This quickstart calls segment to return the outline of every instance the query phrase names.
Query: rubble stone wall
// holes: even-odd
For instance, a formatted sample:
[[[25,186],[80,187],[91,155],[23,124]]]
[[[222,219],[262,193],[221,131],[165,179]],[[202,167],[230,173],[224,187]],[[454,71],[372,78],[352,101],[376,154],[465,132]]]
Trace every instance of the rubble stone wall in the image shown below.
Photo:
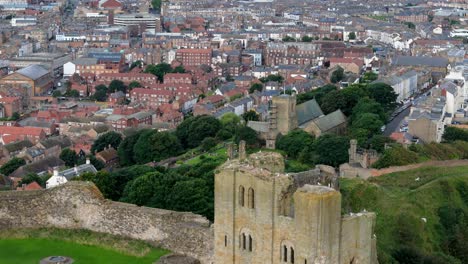
[[[51,189],[36,191],[16,191],[0,192],[0,228],[28,228],[51,227],[72,229],[76,228],[124,236],[147,241],[153,244],[180,254],[184,254],[198,259],[203,263],[211,263],[211,257],[213,253],[213,230],[210,223],[206,218],[192,213],[178,212],[153,208],[141,207],[134,205],[106,200],[94,184],[85,182],[71,182]]]

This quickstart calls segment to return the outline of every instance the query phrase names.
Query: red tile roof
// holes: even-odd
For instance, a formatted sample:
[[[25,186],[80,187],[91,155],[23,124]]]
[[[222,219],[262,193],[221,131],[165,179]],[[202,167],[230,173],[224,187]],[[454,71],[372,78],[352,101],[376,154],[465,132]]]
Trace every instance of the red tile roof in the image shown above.
[[[24,186],[19,187],[18,186],[16,190],[19,191],[24,191],[35,190],[39,190],[44,189],[35,181],[32,182]]]
[[[101,7],[106,8],[117,8],[122,7],[122,4],[119,2],[115,0],[108,0],[102,4]]]

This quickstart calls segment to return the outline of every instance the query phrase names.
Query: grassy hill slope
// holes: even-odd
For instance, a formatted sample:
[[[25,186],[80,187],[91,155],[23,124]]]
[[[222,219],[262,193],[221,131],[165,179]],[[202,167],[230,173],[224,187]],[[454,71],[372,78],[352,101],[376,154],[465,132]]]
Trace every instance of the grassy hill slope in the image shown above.
[[[363,211],[361,210],[373,211],[377,213],[377,221],[375,231],[377,236],[379,260],[380,264],[391,263],[468,263],[468,166],[447,168],[427,167],[409,171],[389,174],[366,181],[358,179],[342,179],[341,186],[344,213]]]

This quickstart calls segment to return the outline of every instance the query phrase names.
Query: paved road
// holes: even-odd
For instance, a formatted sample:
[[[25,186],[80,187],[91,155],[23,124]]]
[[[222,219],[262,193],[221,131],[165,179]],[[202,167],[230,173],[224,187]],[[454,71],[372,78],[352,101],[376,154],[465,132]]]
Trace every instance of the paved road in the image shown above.
[[[391,122],[386,125],[386,128],[383,134],[386,136],[390,136],[392,133],[398,131],[399,133],[399,128],[400,124],[405,117],[409,115],[411,106],[409,107],[403,111],[394,118]]]

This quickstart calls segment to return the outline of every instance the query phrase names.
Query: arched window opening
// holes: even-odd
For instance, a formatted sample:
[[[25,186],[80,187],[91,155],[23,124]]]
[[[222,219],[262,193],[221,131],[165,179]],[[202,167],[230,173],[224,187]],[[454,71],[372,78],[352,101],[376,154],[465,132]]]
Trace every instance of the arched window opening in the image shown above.
[[[283,261],[286,262],[287,262],[288,252],[286,251],[288,251],[286,246],[284,244],[283,249]]]
[[[246,236],[243,232],[242,237],[242,247],[245,251],[246,247]]]
[[[227,235],[224,236],[224,242],[226,248],[227,246]]]
[[[238,198],[240,207],[241,206],[244,206],[244,196],[245,190],[243,186],[241,186],[243,185],[239,186],[239,191],[238,196],[239,194]]]
[[[253,188],[249,188],[248,193],[248,207],[252,209],[256,208],[255,207],[255,193]]]
[[[249,234],[249,251],[252,252],[253,246],[253,241],[251,236]]]
[[[304,264],[307,264],[307,259],[305,259],[304,262]]]
[[[295,258],[294,254],[294,250],[291,246],[290,251],[290,262],[293,264],[294,264]]]

